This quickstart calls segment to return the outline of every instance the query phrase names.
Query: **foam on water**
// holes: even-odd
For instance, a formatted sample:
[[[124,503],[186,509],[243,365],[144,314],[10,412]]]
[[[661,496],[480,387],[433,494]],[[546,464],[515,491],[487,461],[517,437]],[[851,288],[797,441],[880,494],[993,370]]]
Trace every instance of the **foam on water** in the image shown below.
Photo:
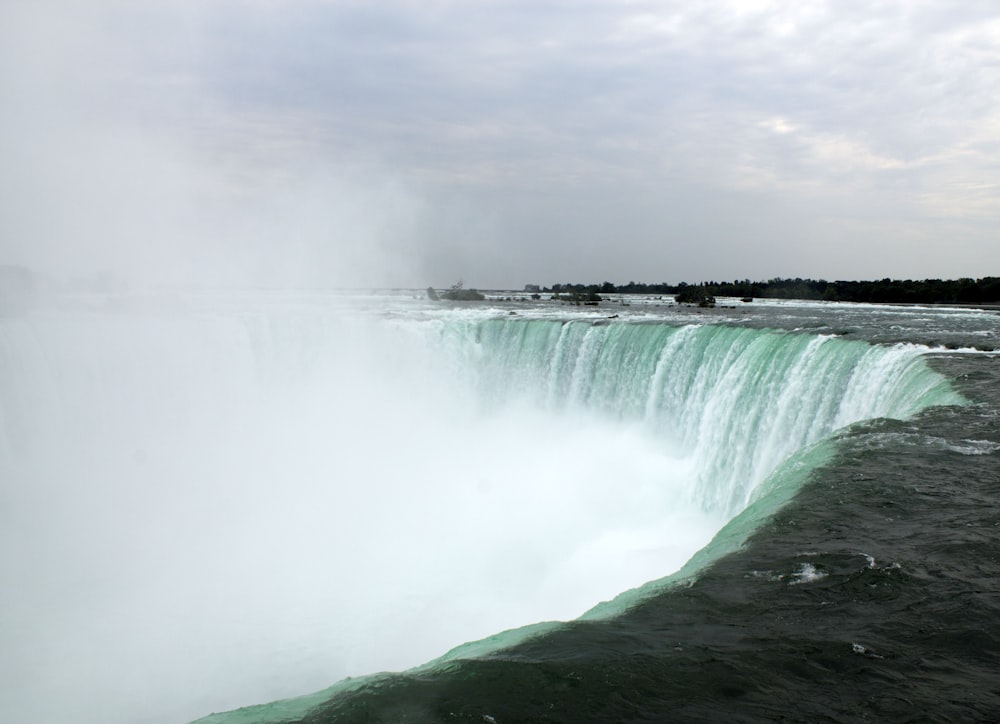
[[[790,585],[795,585],[811,583],[825,578],[827,574],[817,569],[813,563],[801,563],[798,570],[789,577],[789,581]]]

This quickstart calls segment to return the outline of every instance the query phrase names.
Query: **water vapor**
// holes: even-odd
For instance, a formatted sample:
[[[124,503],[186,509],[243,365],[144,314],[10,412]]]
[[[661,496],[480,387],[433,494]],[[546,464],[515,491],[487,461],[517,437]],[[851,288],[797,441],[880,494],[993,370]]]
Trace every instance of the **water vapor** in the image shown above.
[[[337,287],[419,285],[420,261],[412,242],[424,211],[419,195],[379,163],[320,155],[307,119],[222,105],[212,96],[213,72],[208,52],[217,7],[200,10],[183,4],[167,12],[115,3],[86,7],[18,3],[5,10],[4,67],[0,77],[5,113],[1,262],[25,266],[65,281],[107,270],[134,288],[169,286]]]

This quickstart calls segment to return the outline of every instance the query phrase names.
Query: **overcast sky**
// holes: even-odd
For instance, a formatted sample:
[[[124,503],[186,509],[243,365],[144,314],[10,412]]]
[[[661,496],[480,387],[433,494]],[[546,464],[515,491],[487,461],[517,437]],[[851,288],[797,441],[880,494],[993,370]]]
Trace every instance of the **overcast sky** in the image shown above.
[[[77,2],[7,0],[0,13],[0,263],[20,264],[63,277],[108,269],[135,282],[443,287],[458,279],[485,288],[564,282],[690,281],[796,276],[836,279],[1000,276],[1000,6],[991,1],[673,2],[594,0],[510,2],[457,1],[179,0]]]

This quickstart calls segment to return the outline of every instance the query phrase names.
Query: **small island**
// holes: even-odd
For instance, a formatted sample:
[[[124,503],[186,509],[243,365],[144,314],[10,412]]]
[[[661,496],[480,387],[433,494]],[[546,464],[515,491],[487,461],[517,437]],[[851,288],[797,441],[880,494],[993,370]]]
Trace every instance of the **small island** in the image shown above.
[[[431,287],[427,287],[427,298],[433,301],[441,300],[456,301],[483,301],[487,298],[476,289],[464,289],[462,281],[458,281],[447,290],[439,294]]]

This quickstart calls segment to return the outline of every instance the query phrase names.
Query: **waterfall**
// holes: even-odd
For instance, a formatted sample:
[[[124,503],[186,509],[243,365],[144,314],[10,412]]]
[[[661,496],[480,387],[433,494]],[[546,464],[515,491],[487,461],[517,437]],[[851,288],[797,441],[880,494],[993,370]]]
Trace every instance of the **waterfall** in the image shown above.
[[[571,618],[620,592],[676,571],[760,490],[771,472],[797,450],[858,419],[912,414],[927,405],[959,401],[944,379],[926,367],[918,347],[881,347],[829,337],[722,326],[497,318],[414,309],[348,311],[324,298],[246,296],[41,310],[0,319],[0,645],[5,652],[0,710],[16,721],[170,721],[321,688],[340,677],[419,665],[458,644],[536,621]]]
[[[660,441],[666,453],[690,459],[695,474],[689,482],[691,493],[704,507],[733,515],[746,505],[756,488],[786,457],[852,422],[879,417],[906,418],[928,405],[960,402],[948,383],[924,364],[921,348],[911,345],[883,347],[831,337],[712,325],[672,326],[648,323],[596,324],[590,321],[499,320],[443,329],[440,336],[460,355],[469,347],[478,348],[466,366],[484,398],[499,404],[520,395],[543,407],[566,414],[595,413],[624,422],[638,422]]]

